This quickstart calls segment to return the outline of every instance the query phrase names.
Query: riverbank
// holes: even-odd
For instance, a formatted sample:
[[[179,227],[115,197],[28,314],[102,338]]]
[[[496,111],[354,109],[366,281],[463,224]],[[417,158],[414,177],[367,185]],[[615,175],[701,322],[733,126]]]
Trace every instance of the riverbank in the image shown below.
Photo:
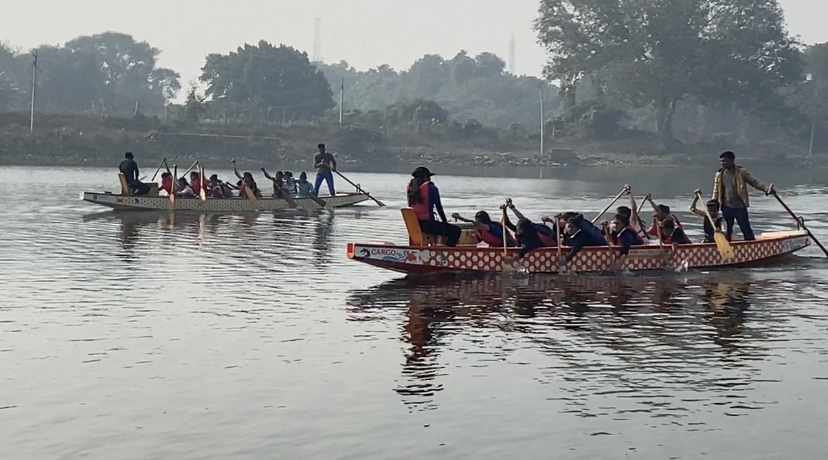
[[[238,162],[280,168],[292,166],[306,170],[318,142],[324,142],[337,153],[339,161],[369,170],[395,169],[420,164],[483,168],[524,167],[544,168],[605,166],[622,167],[690,167],[708,163],[722,150],[731,149],[737,151],[740,161],[748,160],[753,164],[795,166],[821,166],[819,161],[809,162],[804,153],[782,143],[746,146],[720,145],[685,145],[675,152],[663,152],[654,136],[644,135],[617,141],[561,140],[545,139],[544,154],[539,153],[539,136],[518,136],[506,131],[486,128],[475,134],[455,135],[437,130],[408,128],[391,130],[375,130],[358,127],[341,128],[323,124],[264,125],[163,123],[156,118],[103,118],[75,115],[41,115],[36,117],[34,132],[29,133],[28,114],[20,113],[0,113],[0,165],[108,166],[120,160],[124,151],[131,151],[146,161],[163,157],[182,164],[199,159],[204,165],[222,165],[236,158]]]

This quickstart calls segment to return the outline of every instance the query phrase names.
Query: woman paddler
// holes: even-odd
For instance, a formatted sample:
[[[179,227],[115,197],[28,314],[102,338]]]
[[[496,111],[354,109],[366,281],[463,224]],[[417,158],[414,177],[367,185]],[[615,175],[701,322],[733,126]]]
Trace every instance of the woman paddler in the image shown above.
[[[460,227],[449,224],[442,206],[438,189],[430,180],[434,174],[426,167],[417,167],[412,174],[413,178],[408,185],[407,192],[408,205],[414,210],[423,233],[442,236],[446,237],[446,246],[452,247],[456,246],[463,231]],[[434,214],[435,208],[441,220],[436,220]]]
[[[451,214],[455,220],[474,224],[476,238],[478,242],[484,242],[491,247],[503,247],[504,243],[504,237],[503,232],[506,231],[506,243],[507,247],[513,247],[517,246],[517,242],[509,232],[509,230],[504,228],[501,223],[492,221],[490,215],[485,211],[480,211],[476,212],[474,221],[463,217],[458,213]],[[514,226],[511,227],[514,232]]]

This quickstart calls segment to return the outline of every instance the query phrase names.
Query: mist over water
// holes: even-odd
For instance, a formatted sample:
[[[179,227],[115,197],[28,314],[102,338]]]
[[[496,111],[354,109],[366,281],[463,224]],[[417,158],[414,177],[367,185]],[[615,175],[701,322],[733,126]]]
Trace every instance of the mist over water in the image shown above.
[[[0,408],[0,459],[298,458],[309,459],[505,458],[775,459],[823,458],[822,421],[828,400],[828,316],[825,312],[828,265],[815,245],[804,250],[790,263],[776,268],[624,277],[491,277],[408,279],[345,259],[347,241],[405,243],[406,233],[399,213],[409,175],[345,173],[389,206],[367,205],[317,214],[290,213],[226,216],[156,213],[112,213],[77,200],[80,191],[118,190],[113,169],[65,168],[0,168],[0,192],[6,197],[0,231],[5,239],[0,254],[0,362],[4,372]],[[677,210],[693,238],[700,234],[700,223],[685,212],[694,188],[710,193],[712,170],[553,170],[544,172],[508,171],[501,177],[462,177],[434,167],[446,210],[469,216],[479,209],[492,211],[508,196],[530,218],[571,209],[594,215],[629,181],[636,197],[648,193]],[[825,177],[752,168],[757,178],[776,184],[791,207],[802,214],[817,237],[828,243],[828,225],[824,224]],[[751,199],[752,223],[757,232],[792,228],[792,221],[773,199],[756,194]]]

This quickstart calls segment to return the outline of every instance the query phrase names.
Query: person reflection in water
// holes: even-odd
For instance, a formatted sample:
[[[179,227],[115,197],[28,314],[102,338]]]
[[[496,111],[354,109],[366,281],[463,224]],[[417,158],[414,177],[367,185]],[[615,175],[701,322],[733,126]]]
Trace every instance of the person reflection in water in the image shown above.
[[[414,210],[423,233],[434,235],[443,236],[447,239],[446,246],[452,247],[457,246],[462,232],[461,227],[449,224],[442,205],[439,192],[436,186],[431,182],[431,178],[434,174],[427,168],[418,166],[412,174],[413,178],[408,185],[407,194],[408,205]],[[434,217],[435,208],[441,220],[437,221]]]

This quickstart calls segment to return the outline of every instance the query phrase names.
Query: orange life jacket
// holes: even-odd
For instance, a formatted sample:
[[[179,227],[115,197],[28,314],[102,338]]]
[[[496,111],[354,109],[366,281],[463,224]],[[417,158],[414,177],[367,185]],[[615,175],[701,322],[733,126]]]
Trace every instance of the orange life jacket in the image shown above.
[[[503,247],[503,231],[506,231],[506,236],[507,246],[516,247],[516,242],[508,230],[504,228],[501,224],[492,222],[489,230],[476,229],[476,236],[478,241],[482,241],[493,247]],[[500,236],[495,233],[491,231],[491,226],[498,226],[501,230]]]
[[[422,221],[433,220],[432,205],[430,201],[430,195],[429,190],[431,182],[428,181],[419,186],[419,190],[420,198],[419,202],[411,205],[416,215],[418,220]],[[407,188],[407,193],[410,192],[410,182]]]

